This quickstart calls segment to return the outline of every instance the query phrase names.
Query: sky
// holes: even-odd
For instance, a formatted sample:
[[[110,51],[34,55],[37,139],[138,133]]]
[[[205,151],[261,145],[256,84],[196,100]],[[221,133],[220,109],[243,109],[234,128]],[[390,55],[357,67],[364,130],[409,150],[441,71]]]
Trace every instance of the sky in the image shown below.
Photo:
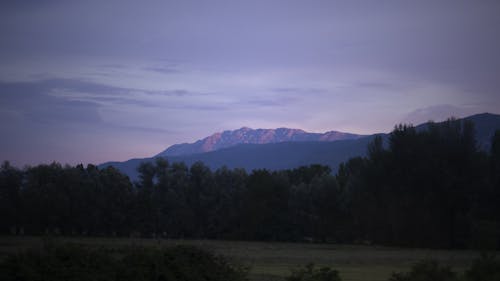
[[[216,132],[244,127],[259,128],[290,127],[318,133],[333,130],[363,134],[388,132],[399,122],[418,124],[430,120],[441,121],[451,116],[460,117],[483,112],[500,113],[500,2],[496,0],[466,1],[454,0],[384,1],[292,1],[255,0],[249,1],[212,1],[42,0],[1,0],[0,8],[0,158],[18,166],[57,162],[70,164],[103,162],[153,156],[174,143],[192,142]]]

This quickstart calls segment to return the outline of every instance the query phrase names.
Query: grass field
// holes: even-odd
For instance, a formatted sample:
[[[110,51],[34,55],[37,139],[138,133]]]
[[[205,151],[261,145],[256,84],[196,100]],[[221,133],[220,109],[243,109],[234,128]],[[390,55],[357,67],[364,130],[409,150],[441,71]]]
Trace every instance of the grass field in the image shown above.
[[[462,272],[479,254],[475,251],[412,249],[370,246],[321,244],[289,243],[254,242],[201,240],[165,240],[143,239],[113,238],[57,238],[58,241],[83,244],[90,246],[101,246],[118,252],[125,247],[133,245],[156,247],[179,244],[197,245],[223,255],[246,266],[250,266],[250,280],[281,280],[290,273],[291,269],[313,262],[318,265],[330,266],[338,270],[343,281],[386,281],[393,271],[403,271],[419,260],[429,258],[438,260],[443,264],[451,266],[456,272]],[[0,237],[0,258],[25,248],[41,246],[44,240],[39,237]]]

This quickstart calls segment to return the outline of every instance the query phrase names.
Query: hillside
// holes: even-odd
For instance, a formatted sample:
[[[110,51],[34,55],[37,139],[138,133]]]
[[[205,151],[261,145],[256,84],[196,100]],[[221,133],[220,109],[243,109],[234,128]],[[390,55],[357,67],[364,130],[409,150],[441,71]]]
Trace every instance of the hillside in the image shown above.
[[[245,127],[235,130],[229,130],[217,133],[192,143],[174,144],[154,157],[174,156],[187,155],[199,153],[209,152],[242,144],[262,144],[286,142],[317,141],[330,141],[354,139],[362,137],[362,135],[333,131],[322,133],[311,133],[298,129],[281,128],[273,129],[253,129]]]
[[[338,165],[352,157],[365,155],[367,144],[372,140],[374,136],[369,136],[354,140],[347,140],[328,142],[288,142],[264,144],[242,144],[232,147],[210,152],[181,156],[176,156],[166,157],[169,162],[184,162],[189,166],[198,161],[201,161],[214,170],[223,166],[230,168],[243,168],[249,171],[256,169],[263,169],[276,170],[292,168],[312,164],[321,164],[330,166],[335,170]],[[151,161],[155,158],[145,158],[141,159],[133,159],[123,162],[109,162],[101,165],[99,167],[114,166],[134,180],[139,176],[136,169],[141,162],[147,161]]]
[[[275,170],[293,168],[304,165],[316,164],[329,165],[334,172],[339,164],[353,157],[366,155],[368,144],[376,135],[368,136],[349,135],[354,139],[331,141],[307,141],[308,134],[293,132],[291,136],[295,135],[295,141],[291,141],[260,144],[249,143],[243,144],[237,144],[233,146],[203,153],[195,153],[184,155],[166,156],[169,162],[185,162],[188,166],[200,160],[212,169],[216,169],[225,166],[232,168],[243,168],[249,171],[256,169],[264,169]],[[500,129],[500,115],[485,113],[467,117],[462,120],[472,120],[476,129],[476,138],[478,147],[483,150],[488,150],[491,143],[491,137],[496,130]],[[132,159],[124,162],[106,162],[99,167],[114,166],[129,176],[132,180],[136,180],[138,176],[136,169],[141,162],[150,161],[157,157],[164,157],[167,150],[151,158]],[[221,134],[238,135],[249,129],[242,128],[236,131],[227,131]],[[417,125],[417,130],[424,130],[428,124]],[[386,139],[389,134],[378,134]],[[282,134],[274,134],[278,137]],[[281,130],[276,128],[275,132]]]

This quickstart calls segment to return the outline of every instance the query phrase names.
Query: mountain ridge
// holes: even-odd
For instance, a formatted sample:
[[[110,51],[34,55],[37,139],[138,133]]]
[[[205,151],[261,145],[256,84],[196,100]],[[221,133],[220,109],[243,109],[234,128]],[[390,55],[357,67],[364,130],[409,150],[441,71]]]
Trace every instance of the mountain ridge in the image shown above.
[[[209,136],[191,143],[174,144],[153,157],[162,157],[188,155],[200,153],[209,152],[242,144],[259,144],[276,143],[292,141],[331,141],[353,139],[357,139],[365,136],[356,134],[334,131],[328,131],[324,133],[312,133],[299,129],[288,128],[282,127],[274,129],[254,129],[247,127],[241,127],[240,129],[223,131],[215,133]]]
[[[389,133],[381,133],[352,139],[332,141],[294,141],[259,144],[240,144],[208,152],[173,156],[159,156],[165,158],[170,162],[183,162],[188,165],[201,161],[214,170],[223,166],[230,168],[242,168],[248,171],[255,169],[263,169],[276,170],[294,168],[305,165],[317,164],[328,165],[335,171],[340,163],[344,162],[354,157],[365,156],[367,151],[367,146],[376,135],[381,136],[387,145]],[[482,150],[488,150],[491,144],[491,138],[495,130],[500,130],[500,115],[487,113],[483,113],[457,119],[462,121],[467,120],[472,121],[475,125],[477,146]],[[143,162],[153,161],[157,156],[150,158],[137,158],[122,162],[111,162],[103,163],[98,167],[114,166],[134,180],[138,180],[137,166]],[[428,123],[424,123],[416,126],[417,130],[427,129]]]

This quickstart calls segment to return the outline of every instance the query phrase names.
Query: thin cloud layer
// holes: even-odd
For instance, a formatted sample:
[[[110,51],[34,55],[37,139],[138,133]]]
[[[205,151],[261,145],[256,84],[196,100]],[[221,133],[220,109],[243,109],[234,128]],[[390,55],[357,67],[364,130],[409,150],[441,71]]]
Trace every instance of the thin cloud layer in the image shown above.
[[[8,133],[2,140],[0,156],[20,164],[54,160],[71,163],[82,161],[99,162],[153,155],[174,143],[193,141],[214,132],[246,126],[255,128],[292,127],[312,131],[337,130],[364,134],[389,131],[395,123],[424,121],[481,112],[498,113],[500,81],[500,28],[500,5],[498,1],[417,1],[411,2],[379,1],[152,1],[50,1],[1,1],[0,6],[0,102],[1,130]],[[81,150],[90,143],[102,150],[97,153]]]

